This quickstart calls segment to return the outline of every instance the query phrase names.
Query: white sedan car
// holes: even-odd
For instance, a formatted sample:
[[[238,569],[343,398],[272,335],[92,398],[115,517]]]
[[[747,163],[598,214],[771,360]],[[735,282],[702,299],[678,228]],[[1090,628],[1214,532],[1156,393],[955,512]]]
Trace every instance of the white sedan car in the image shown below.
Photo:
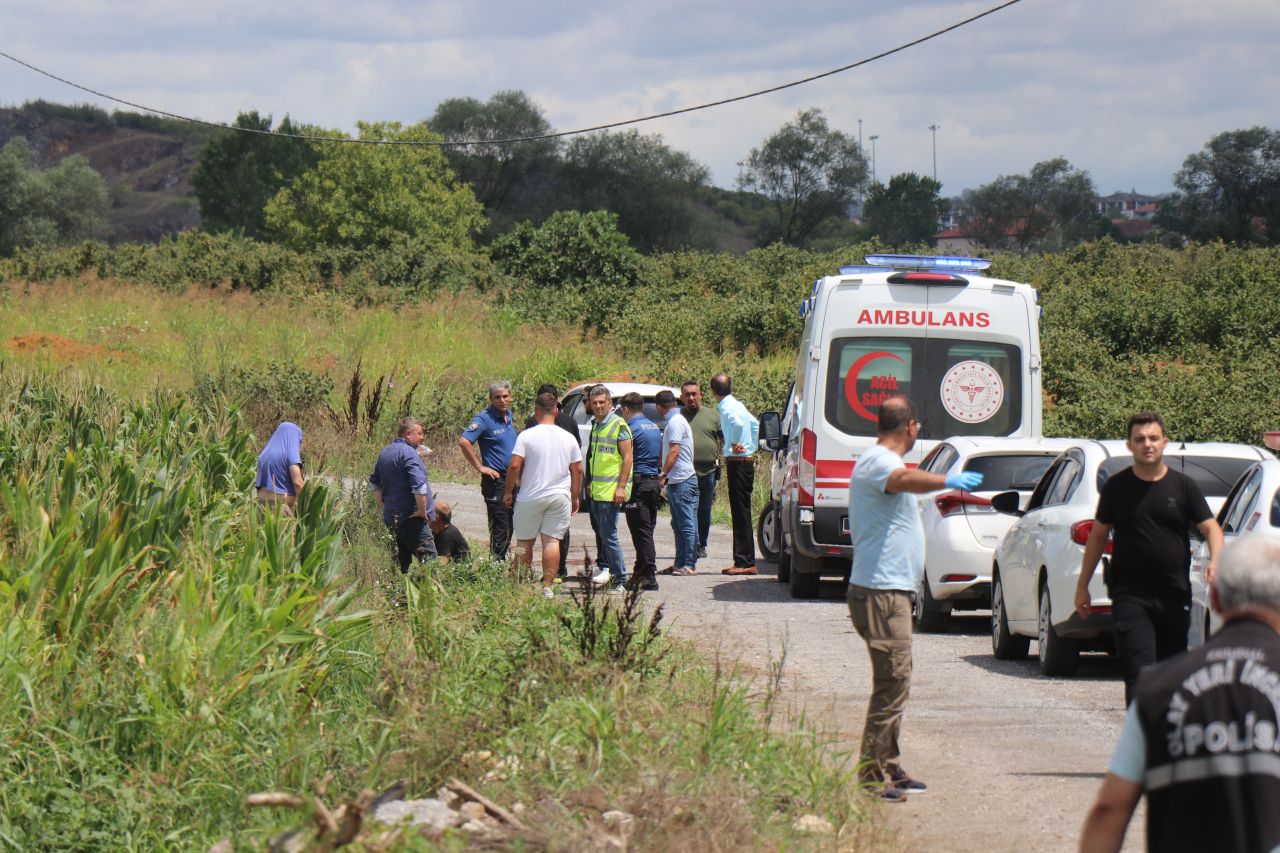
[[[1078,441],[1050,465],[1023,510],[1018,508],[1019,493],[1010,491],[991,499],[997,511],[1019,516],[997,548],[992,571],[992,647],[997,659],[1014,659],[1026,656],[1031,638],[1037,639],[1040,669],[1049,676],[1074,673],[1082,647],[1109,648],[1113,645],[1111,604],[1105,583],[1110,564],[1106,554],[1090,582],[1093,612],[1084,620],[1074,610],[1074,596],[1085,544],[1092,528],[1100,488],[1109,476],[1132,465],[1132,456],[1122,441]],[[1231,487],[1247,467],[1270,456],[1264,449],[1242,444],[1208,443],[1171,443],[1165,452],[1166,465],[1195,479],[1213,510],[1221,507]]]
[[[1217,517],[1227,543],[1238,537],[1260,532],[1280,533],[1280,460],[1269,458],[1250,466],[1235,484],[1218,513]],[[1193,600],[1188,641],[1191,646],[1201,645],[1220,624],[1220,618],[1209,605],[1208,587],[1204,573],[1209,559],[1208,544],[1202,541],[1196,546],[1191,565],[1191,581]]]
[[[619,408],[621,396],[631,392],[637,392],[644,398],[643,414],[659,426],[664,425],[664,420],[658,413],[653,399],[660,390],[670,390],[678,399],[680,395],[679,389],[674,387],[642,383],[620,382],[602,382],[612,396],[615,412]],[[586,383],[575,386],[565,393],[561,401],[562,410],[571,416],[578,424],[581,446],[585,455],[590,438],[592,416],[587,405],[586,392],[597,383]]]
[[[1025,439],[1001,437],[952,437],[938,444],[920,464],[921,470],[946,476],[963,472],[982,473],[984,480],[978,492],[951,490],[919,497],[919,506],[925,537],[925,567],[913,611],[917,629],[928,632],[945,630],[953,610],[976,610],[990,607],[990,573],[994,549],[1015,519],[992,509],[990,497],[1005,490],[1017,490],[1025,499],[1054,459],[1074,442],[1069,439]]]

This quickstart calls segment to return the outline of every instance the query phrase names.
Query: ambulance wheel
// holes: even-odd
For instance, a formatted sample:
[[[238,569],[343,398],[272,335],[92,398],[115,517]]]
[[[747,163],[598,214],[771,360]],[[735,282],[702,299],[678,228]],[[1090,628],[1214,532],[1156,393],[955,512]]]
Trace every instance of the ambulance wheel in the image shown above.
[[[813,599],[819,597],[821,560],[812,560],[808,558],[792,554],[789,578],[789,590],[791,598],[802,599]]]
[[[757,524],[757,544],[762,557],[771,562],[778,562],[781,551],[781,531],[780,520],[776,501],[770,500],[761,511]]]

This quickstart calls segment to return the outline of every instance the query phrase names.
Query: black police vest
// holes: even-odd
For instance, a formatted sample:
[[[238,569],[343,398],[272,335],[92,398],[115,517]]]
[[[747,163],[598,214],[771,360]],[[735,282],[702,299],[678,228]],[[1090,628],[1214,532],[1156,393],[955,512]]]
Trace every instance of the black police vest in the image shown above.
[[[1280,636],[1266,624],[1252,619],[1236,619],[1201,648],[1145,671],[1137,684],[1135,701],[1146,740],[1146,770],[1143,786],[1148,799],[1147,825],[1149,850],[1274,851],[1280,844]]]

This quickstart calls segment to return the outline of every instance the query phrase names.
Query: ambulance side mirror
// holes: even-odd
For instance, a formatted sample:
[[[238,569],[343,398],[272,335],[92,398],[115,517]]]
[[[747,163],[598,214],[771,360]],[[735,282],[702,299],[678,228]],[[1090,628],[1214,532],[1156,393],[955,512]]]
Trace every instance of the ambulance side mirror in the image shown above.
[[[782,432],[780,413],[775,411],[767,411],[760,414],[759,422],[759,435],[760,443],[764,448],[775,452],[785,447],[786,439]]]

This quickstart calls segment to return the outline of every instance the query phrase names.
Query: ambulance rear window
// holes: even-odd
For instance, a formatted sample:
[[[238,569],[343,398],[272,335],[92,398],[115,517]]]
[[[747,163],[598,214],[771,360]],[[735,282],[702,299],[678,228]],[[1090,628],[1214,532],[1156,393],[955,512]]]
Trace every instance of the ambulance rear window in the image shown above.
[[[920,437],[935,439],[964,435],[1009,435],[1020,427],[1022,405],[1021,350],[1014,344],[943,338],[848,337],[832,340],[826,386],[825,413],[827,420],[846,435],[875,436],[879,403],[891,396],[904,395],[915,404],[924,426]]]

